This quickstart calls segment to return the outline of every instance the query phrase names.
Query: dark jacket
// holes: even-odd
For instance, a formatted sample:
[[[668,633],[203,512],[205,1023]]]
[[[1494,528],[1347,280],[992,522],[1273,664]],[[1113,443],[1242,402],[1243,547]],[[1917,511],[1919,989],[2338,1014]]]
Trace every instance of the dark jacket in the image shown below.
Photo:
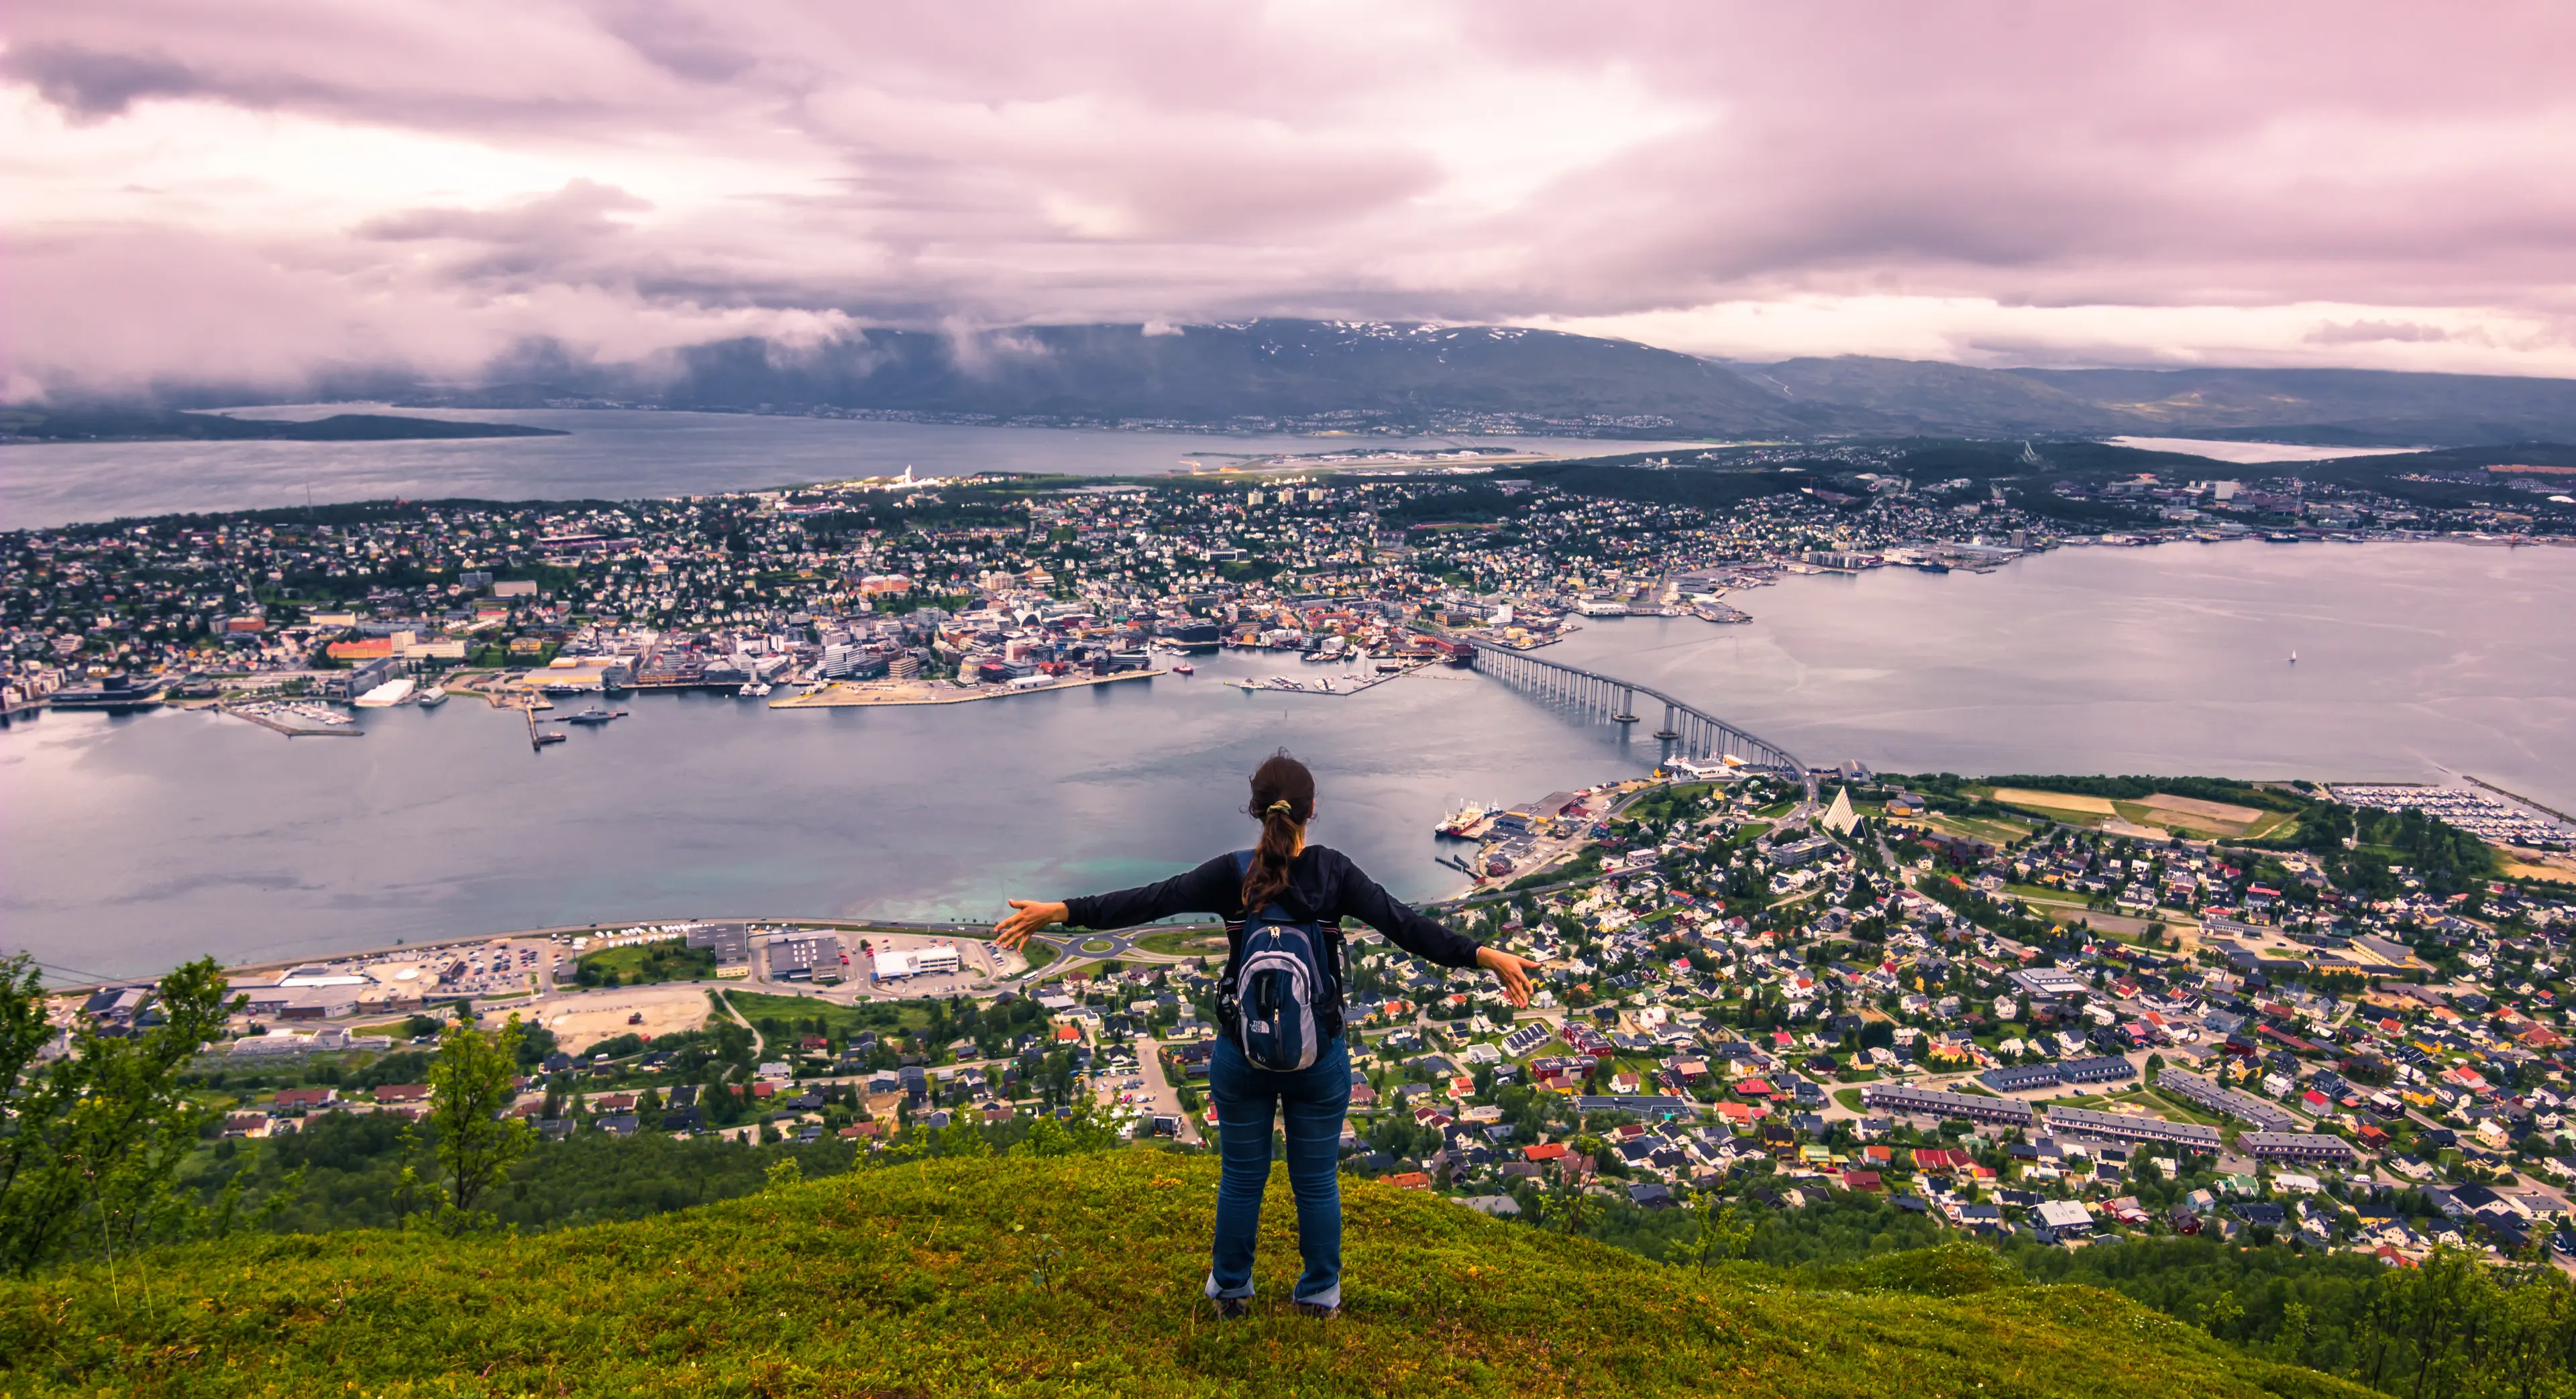
[[[1277,902],[1294,917],[1332,923],[1349,916],[1367,924],[1410,953],[1442,966],[1474,967],[1479,944],[1396,901],[1340,851],[1310,844],[1291,862],[1289,887]],[[1242,918],[1241,879],[1233,854],[1220,855],[1192,870],[1155,884],[1066,900],[1067,922],[1076,928],[1123,929],[1184,913],[1214,914],[1232,923]]]

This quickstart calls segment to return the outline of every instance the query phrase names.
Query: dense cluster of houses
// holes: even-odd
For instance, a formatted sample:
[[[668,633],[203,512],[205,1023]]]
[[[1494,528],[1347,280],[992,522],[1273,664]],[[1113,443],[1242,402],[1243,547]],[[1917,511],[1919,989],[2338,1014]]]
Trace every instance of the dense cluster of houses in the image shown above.
[[[1587,887],[1515,899],[1470,917],[1477,931],[1545,959],[1537,1018],[1515,1020],[1480,981],[1359,944],[1366,1056],[1346,1145],[1355,1165],[1504,1214],[1523,1210],[1529,1190],[1573,1178],[1651,1209],[1698,1188],[1867,1192],[1966,1227],[2070,1238],[2105,1229],[2225,1232],[2409,1254],[2448,1238],[2518,1247],[2563,1221],[2570,1155],[2559,950],[2576,928],[2576,900],[2496,883],[2467,900],[2410,890],[2378,901],[2339,895],[2314,863],[2208,845],[2036,828],[2012,848],[1944,833],[1924,798],[1865,804],[1870,820],[1775,830],[1759,818],[1780,793],[1757,782],[1714,792],[1661,828],[1604,824],[1613,875]],[[2044,889],[2118,897],[2136,887],[2158,916],[2208,929],[2197,947],[2089,932],[2080,903],[2045,909],[2020,897]],[[2285,899],[2265,878],[2297,884],[2309,897]]]

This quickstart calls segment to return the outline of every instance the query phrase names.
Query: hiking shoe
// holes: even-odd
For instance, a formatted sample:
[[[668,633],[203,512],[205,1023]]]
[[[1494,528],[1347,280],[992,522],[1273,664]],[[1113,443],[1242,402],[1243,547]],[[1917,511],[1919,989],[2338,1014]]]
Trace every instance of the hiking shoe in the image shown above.
[[[1328,1320],[1338,1317],[1340,1310],[1337,1305],[1329,1306],[1311,1302],[1300,1301],[1293,1304],[1296,1312],[1303,1316],[1323,1320]]]
[[[1250,1308],[1246,1299],[1238,1298],[1218,1298],[1212,1300],[1215,1318],[1220,1321],[1242,1319],[1250,1316]]]

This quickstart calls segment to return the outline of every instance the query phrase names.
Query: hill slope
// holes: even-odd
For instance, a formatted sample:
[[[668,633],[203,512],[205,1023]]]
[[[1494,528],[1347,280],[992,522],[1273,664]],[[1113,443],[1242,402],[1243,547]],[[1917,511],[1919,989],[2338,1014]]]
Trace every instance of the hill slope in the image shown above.
[[[2088,1289],[2012,1288],[1964,1296],[1795,1290],[1761,1269],[1698,1275],[1483,1217],[1439,1199],[1360,1182],[1348,1187],[1347,1316],[1329,1324],[1296,1317],[1283,1304],[1296,1264],[1285,1180],[1274,1183],[1265,1222],[1257,1318],[1219,1327],[1200,1301],[1215,1163],[1142,1152],[1103,1157],[936,1162],[844,1177],[637,1223],[463,1243],[387,1232],[257,1238],[165,1251],[120,1267],[0,1285],[0,1389],[15,1394],[760,1394],[764,1395],[1113,1394],[2091,1395],[2147,1391],[2208,1396],[2364,1394],[2337,1379],[2249,1358],[2116,1296]]]
[[[1495,414],[1529,421],[1557,419],[1711,431],[1792,431],[1836,425],[1714,363],[1630,342],[1531,329],[1270,320],[1149,330],[1141,325],[1063,325],[956,334],[870,328],[830,342],[796,347],[744,338],[687,347],[651,367],[575,363],[550,346],[533,346],[487,371],[487,387],[436,401],[480,405],[535,404],[583,394],[701,409],[833,408],[1047,422],[1108,420],[1325,425],[1468,423]]]

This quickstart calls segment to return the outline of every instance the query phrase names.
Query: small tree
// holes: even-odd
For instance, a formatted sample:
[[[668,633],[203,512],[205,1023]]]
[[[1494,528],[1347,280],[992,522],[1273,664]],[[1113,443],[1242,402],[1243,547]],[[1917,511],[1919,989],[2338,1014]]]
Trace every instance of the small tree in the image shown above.
[[[103,1253],[189,1228],[191,1212],[174,1190],[176,1172],[218,1110],[193,1102],[177,1081],[192,1058],[221,1034],[226,1017],[245,1003],[231,998],[221,968],[211,957],[188,963],[161,979],[153,995],[159,1023],[137,1034],[108,1036],[85,1020],[70,1031],[68,1051],[41,1063],[40,1054],[59,1032],[47,1022],[41,976],[24,954],[0,962],[0,1098],[10,1101],[11,1129],[0,1133],[0,1267],[21,1274],[95,1244]]]
[[[1694,1266],[1704,1269],[1718,1263],[1743,1258],[1754,1232],[1752,1221],[1743,1217],[1736,1202],[1722,1200],[1716,1191],[1699,1191],[1693,1197],[1694,1230],[1691,1238],[1680,1247],[1683,1258]]]
[[[522,1034],[521,1021],[514,1014],[497,1033],[482,1032],[461,1016],[441,1036],[439,1051],[429,1070],[430,1106],[425,1119],[433,1135],[432,1154],[444,1182],[442,1215],[451,1225],[468,1223],[484,1193],[504,1179],[509,1168],[529,1148],[531,1132],[524,1120],[503,1116],[515,1097],[516,1050]]]

